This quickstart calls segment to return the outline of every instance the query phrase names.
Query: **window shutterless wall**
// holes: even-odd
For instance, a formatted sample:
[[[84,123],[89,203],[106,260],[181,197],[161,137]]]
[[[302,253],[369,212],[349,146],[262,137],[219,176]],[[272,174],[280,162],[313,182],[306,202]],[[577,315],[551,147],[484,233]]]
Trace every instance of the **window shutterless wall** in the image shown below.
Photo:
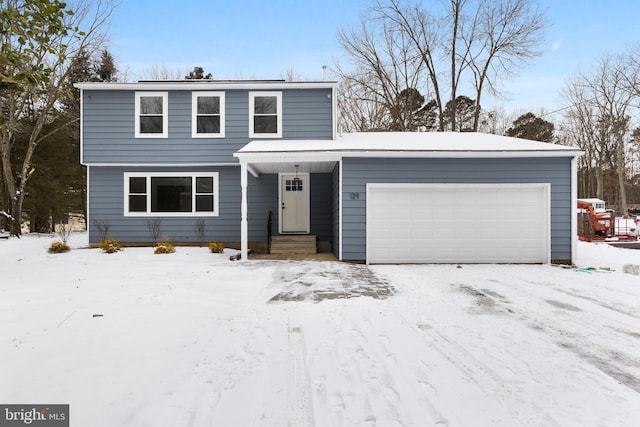
[[[88,174],[90,219],[88,223],[90,243],[99,243],[100,237],[95,221],[104,221],[110,225],[110,236],[123,243],[140,242],[150,242],[147,222],[156,218],[161,218],[162,235],[166,235],[176,242],[195,242],[194,223],[200,219],[205,221],[208,241],[238,242],[240,234],[240,202],[241,194],[239,190],[240,168],[235,165],[225,167],[193,167],[188,173],[176,168],[150,167],[90,167]],[[181,215],[168,215],[155,214],[136,216],[125,216],[125,174],[131,176],[136,174],[164,176],[173,174],[183,176],[187,176],[201,173],[210,175],[213,168],[218,175],[218,216]],[[249,214],[252,219],[249,230],[252,241],[266,241],[268,213],[277,211],[277,175],[266,175],[259,178],[249,177],[249,190],[252,195],[249,205]]]
[[[82,163],[96,165],[149,164],[172,164],[237,163],[232,155],[250,141],[249,90],[224,90],[224,138],[216,137],[193,138],[193,91],[167,90],[167,137],[136,138],[136,107],[135,94],[143,91],[127,90],[85,90],[83,92],[83,120]],[[282,101],[281,127],[283,139],[333,139],[333,102],[331,89],[291,89],[282,91]]]
[[[219,210],[219,172],[125,172],[123,181],[124,208],[122,213],[126,216],[147,216],[162,217],[175,216],[179,217],[200,216],[218,216]]]

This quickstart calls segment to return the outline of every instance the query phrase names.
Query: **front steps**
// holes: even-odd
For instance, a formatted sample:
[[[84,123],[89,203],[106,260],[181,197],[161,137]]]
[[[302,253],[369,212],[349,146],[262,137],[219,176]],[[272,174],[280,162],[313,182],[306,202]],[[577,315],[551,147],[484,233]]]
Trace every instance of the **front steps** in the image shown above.
[[[301,254],[317,254],[316,236],[306,235],[281,235],[279,236],[273,236],[271,241],[270,252],[272,254],[294,255]]]

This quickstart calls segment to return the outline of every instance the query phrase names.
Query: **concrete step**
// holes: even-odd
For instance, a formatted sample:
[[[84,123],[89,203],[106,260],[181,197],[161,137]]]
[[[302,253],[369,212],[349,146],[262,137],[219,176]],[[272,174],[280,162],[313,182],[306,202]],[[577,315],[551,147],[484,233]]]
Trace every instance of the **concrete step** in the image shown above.
[[[275,254],[313,254],[317,253],[316,240],[316,236],[302,235],[283,235],[279,236],[273,236],[270,249],[270,253]]]

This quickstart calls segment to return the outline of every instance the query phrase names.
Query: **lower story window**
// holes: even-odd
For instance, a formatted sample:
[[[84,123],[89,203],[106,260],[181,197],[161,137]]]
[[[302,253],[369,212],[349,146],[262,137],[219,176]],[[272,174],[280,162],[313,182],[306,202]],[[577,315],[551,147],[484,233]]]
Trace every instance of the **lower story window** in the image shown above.
[[[218,173],[125,173],[125,215],[130,216],[218,216]]]

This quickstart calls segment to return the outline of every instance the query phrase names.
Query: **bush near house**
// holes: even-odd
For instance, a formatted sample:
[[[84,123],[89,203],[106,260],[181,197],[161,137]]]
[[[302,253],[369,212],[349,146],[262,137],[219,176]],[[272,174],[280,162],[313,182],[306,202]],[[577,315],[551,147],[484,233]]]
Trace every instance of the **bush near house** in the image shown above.
[[[99,248],[103,250],[105,252],[111,254],[122,250],[122,249],[119,243],[114,239],[110,238],[106,238],[99,244]]]
[[[162,242],[158,243],[155,249],[154,253],[157,254],[165,254],[174,253],[175,251],[175,246],[171,243],[169,238],[165,236]]]
[[[224,244],[222,243],[214,242],[210,242],[208,246],[210,252],[215,253],[223,253],[224,249]]]
[[[70,251],[70,247],[67,243],[60,241],[56,241],[51,244],[51,245],[48,250],[49,253],[62,253]]]

